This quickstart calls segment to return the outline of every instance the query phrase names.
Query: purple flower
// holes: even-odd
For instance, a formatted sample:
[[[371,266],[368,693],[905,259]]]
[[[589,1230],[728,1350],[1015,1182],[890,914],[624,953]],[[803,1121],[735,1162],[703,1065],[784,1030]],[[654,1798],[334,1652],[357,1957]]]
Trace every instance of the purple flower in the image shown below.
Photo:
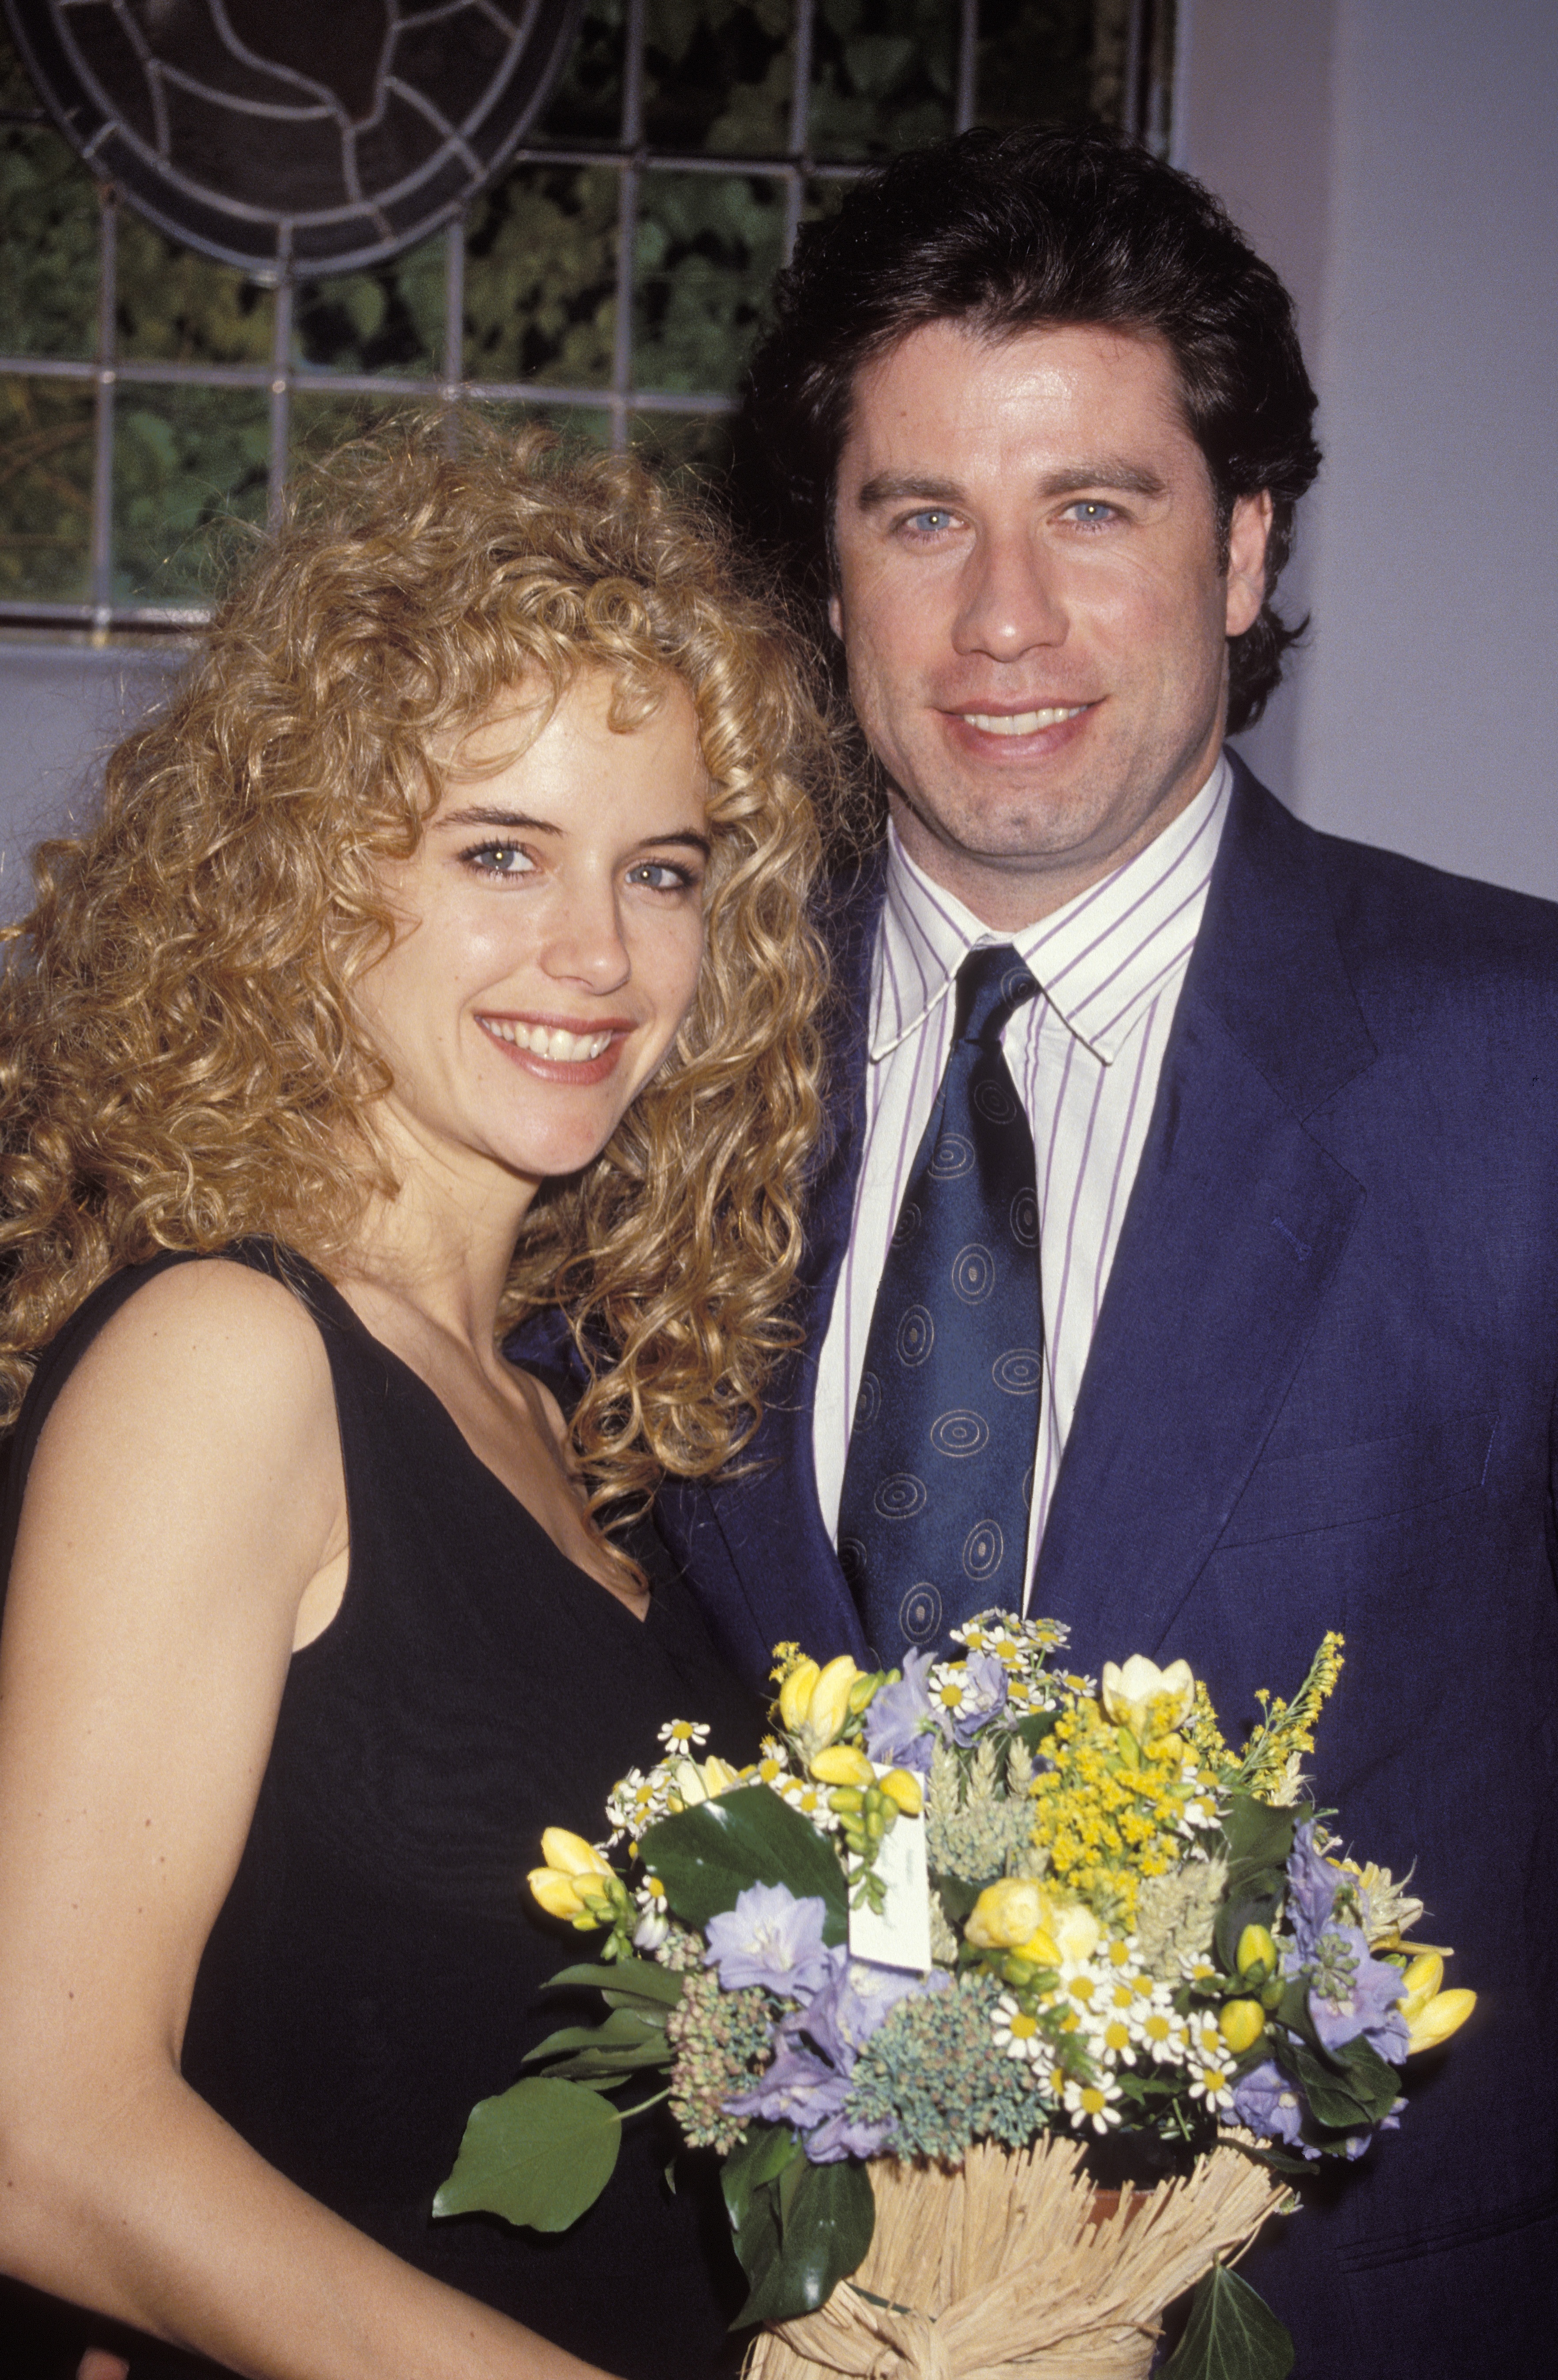
[[[956,1711],[948,1712],[954,1740],[960,1746],[971,1744],[991,1718],[1006,1706],[1008,1691],[1007,1670],[996,1656],[977,1651],[969,1655],[965,1663],[963,1696]]]
[[[773,2061],[749,2091],[733,2096],[724,2103],[729,2113],[743,2119],[757,2117],[771,2122],[788,2122],[803,2131],[841,2112],[850,2087],[848,2075],[827,2063],[803,2042],[791,2039],[782,2041]]]
[[[924,1977],[850,1960],[841,1949],[826,1953],[832,1971],[808,2005],[784,2015],[775,2032],[779,2046],[773,2061],[750,2090],[725,2102],[728,2112],[743,2119],[753,2116],[792,2124],[806,2139],[807,2153],[811,2155],[810,2135],[841,2114],[858,2053],[900,1998],[932,1987]],[[847,2127],[827,2134],[818,2162],[835,2161],[850,2154],[874,2155],[875,2147],[859,2151],[849,2144],[853,2136]],[[937,1973],[936,1985],[944,1987],[946,1979]],[[868,2128],[856,2127],[863,2139]]]
[[[827,1981],[833,1971],[833,1959],[823,1941],[826,1904],[818,1895],[798,1900],[786,1886],[755,1884],[740,1892],[732,1911],[715,1914],[707,1923],[705,1965],[717,1966],[721,1988],[731,1991],[757,1985],[779,1994],[805,1998]]]
[[[1331,1915],[1340,1877],[1337,1870],[1314,1845],[1312,1822],[1307,1822],[1297,1828],[1293,1848],[1286,1863],[1288,1906],[1300,1959],[1311,1958]]]
[[[1400,1971],[1371,1956],[1366,1937],[1358,1926],[1328,1926],[1315,1944],[1310,1962],[1309,2011],[1322,2046],[1334,2052],[1361,2034],[1380,2056],[1395,2064],[1403,2063],[1407,2053],[1408,2029],[1397,2005],[1404,1986]]]
[[[895,2127],[888,2119],[870,2123],[840,2114],[825,2120],[803,2137],[803,2148],[808,2160],[817,2163],[838,2162],[851,2156],[865,2159],[878,2155],[888,2148],[894,2136]]]
[[[930,1709],[927,1681],[934,1656],[928,1651],[912,1650],[906,1656],[902,1679],[879,1688],[867,1706],[864,1717],[865,1746],[870,1759],[883,1766],[896,1765],[928,1776],[930,1770],[933,1737],[921,1727]]]
[[[1295,2085],[1269,2058],[1247,2073],[1237,2083],[1233,2097],[1234,2119],[1262,2138],[1283,2142],[1309,2158],[1317,2158],[1322,2152],[1305,2143],[1300,2133],[1304,2108]]]

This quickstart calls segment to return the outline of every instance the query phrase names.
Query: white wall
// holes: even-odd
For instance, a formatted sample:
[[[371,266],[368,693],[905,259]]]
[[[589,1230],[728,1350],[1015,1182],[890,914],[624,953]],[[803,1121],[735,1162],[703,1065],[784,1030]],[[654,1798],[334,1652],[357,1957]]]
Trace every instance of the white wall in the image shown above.
[[[1305,505],[1289,600],[1314,613],[1312,639],[1264,723],[1244,741],[1250,759],[1308,820],[1462,871],[1558,898],[1558,672],[1552,657],[1558,541],[1558,11],[1549,0],[1181,0],[1175,155],[1212,186],[1294,288],[1320,405],[1325,471]]]
[[[33,844],[48,833],[66,832],[87,815],[98,795],[103,758],[157,697],[183,656],[168,646],[95,649],[84,641],[71,644],[0,638],[0,923],[14,921],[30,906],[30,853]]]

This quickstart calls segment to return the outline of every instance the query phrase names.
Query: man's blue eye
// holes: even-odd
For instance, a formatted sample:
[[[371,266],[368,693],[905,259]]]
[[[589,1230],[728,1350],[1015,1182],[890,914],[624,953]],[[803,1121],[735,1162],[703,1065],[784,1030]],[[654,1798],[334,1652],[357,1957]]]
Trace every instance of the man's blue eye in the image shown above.
[[[928,531],[936,531],[948,524],[950,516],[943,510],[936,508],[918,513],[911,517],[911,525]]]

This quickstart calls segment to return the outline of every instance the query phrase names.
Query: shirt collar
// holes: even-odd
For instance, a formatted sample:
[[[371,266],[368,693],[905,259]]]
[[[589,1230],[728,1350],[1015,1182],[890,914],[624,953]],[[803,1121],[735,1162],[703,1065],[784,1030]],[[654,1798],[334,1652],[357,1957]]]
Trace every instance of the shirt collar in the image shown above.
[[[963,959],[979,945],[1010,941],[1036,977],[1049,1005],[1077,1038],[1105,1063],[1113,1062],[1165,977],[1189,957],[1199,925],[1231,794],[1232,771],[1221,755],[1210,777],[1183,812],[1135,857],[1034,926],[1005,936],[989,928],[909,858],[894,827],[889,824],[887,891],[874,968],[870,1035],[870,1057],[879,1061],[922,1026],[948,996]]]

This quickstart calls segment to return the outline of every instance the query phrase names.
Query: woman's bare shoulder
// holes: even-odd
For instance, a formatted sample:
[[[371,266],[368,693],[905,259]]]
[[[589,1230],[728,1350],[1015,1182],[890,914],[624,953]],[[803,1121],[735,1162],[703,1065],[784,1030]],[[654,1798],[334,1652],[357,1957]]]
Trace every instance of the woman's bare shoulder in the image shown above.
[[[122,1486],[177,1475],[188,1481],[202,1473],[213,1492],[245,1482],[251,1495],[284,1473],[294,1496],[312,1484],[325,1495],[339,1479],[339,1455],[329,1358],[318,1326],[296,1296],[272,1278],[219,1256],[174,1266],[146,1281],[107,1321],[65,1380],[40,1438],[30,1478],[30,1492],[61,1464],[73,1472],[85,1455]]]

